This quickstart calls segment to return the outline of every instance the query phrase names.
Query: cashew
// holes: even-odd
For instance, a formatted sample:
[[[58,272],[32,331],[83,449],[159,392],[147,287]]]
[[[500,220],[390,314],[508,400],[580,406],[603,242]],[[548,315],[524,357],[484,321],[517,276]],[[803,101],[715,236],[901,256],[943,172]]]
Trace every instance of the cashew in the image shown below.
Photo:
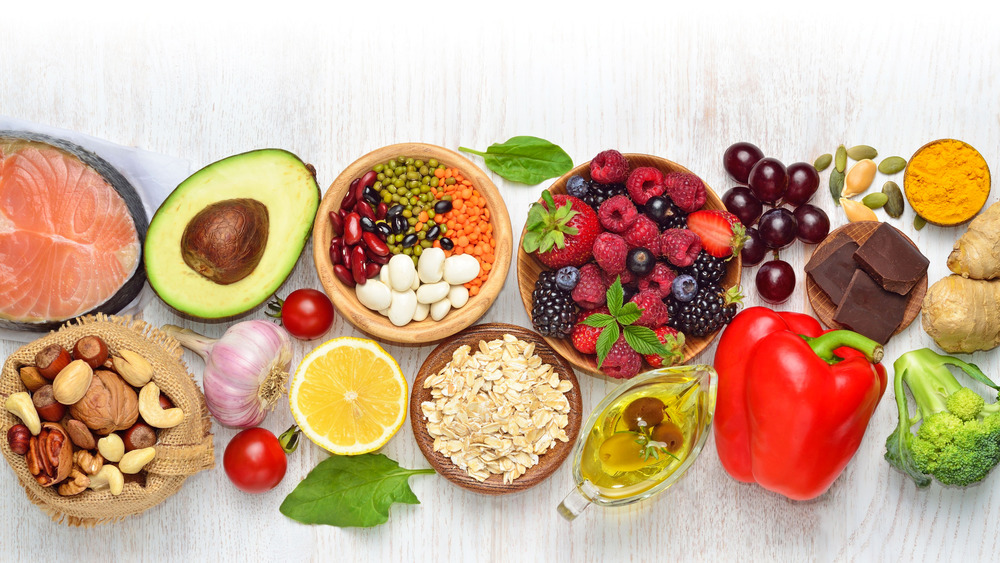
[[[101,455],[108,461],[114,463],[119,462],[124,454],[124,443],[121,437],[117,434],[112,433],[98,440],[97,447]]]
[[[30,431],[32,435],[38,435],[41,429],[41,422],[39,416],[30,396],[27,392],[17,392],[10,395],[5,402],[5,408],[20,419]]]
[[[98,473],[90,477],[90,483],[89,488],[93,490],[97,490],[109,488],[112,495],[117,496],[122,492],[124,484],[124,480],[122,472],[116,467],[112,465],[105,464]]]
[[[164,410],[159,403],[160,390],[155,383],[151,382],[145,385],[141,390],[139,394],[139,412],[145,422],[150,425],[157,428],[170,428],[178,425],[183,421],[184,413],[180,408],[172,408]]]
[[[128,474],[135,474],[142,470],[155,456],[155,447],[149,447],[130,451],[124,454],[118,465],[118,469],[123,473]]]
[[[134,387],[141,387],[147,384],[151,380],[153,373],[153,369],[150,363],[140,355],[129,350],[120,350],[120,357],[113,357],[113,365],[115,369],[124,380]]]

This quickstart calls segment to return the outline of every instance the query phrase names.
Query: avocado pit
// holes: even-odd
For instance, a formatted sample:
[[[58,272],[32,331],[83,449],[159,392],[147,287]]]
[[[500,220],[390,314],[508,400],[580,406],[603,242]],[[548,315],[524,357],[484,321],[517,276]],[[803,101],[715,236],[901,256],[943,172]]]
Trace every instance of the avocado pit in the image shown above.
[[[220,201],[209,205],[194,216],[185,228],[181,240],[181,251],[184,262],[192,269],[213,282],[222,285],[232,284],[250,275],[257,267],[264,253],[269,235],[269,220],[267,207],[257,200],[245,198]]]

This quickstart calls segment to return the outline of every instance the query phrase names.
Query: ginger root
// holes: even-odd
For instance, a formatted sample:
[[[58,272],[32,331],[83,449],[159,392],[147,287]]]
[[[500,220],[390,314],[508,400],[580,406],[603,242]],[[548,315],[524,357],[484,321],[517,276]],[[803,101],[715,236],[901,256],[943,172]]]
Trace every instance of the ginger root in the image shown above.
[[[978,350],[988,350],[1000,346],[1000,280],[992,281],[970,279],[957,275],[950,275],[938,281],[930,287],[924,299],[922,309],[922,324],[924,329],[935,341],[940,348],[949,353],[971,353]]]
[[[966,233],[959,238],[947,260],[948,267],[951,271],[964,277],[979,280],[988,280],[1000,278],[1000,202],[993,204],[985,211],[972,220]]]

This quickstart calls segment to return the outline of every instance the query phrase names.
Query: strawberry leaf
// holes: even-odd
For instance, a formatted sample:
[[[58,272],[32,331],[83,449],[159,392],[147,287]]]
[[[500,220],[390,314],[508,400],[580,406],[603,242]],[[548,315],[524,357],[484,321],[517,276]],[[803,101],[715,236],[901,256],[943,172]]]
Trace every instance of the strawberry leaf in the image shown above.
[[[612,285],[608,289],[606,293],[606,302],[612,316],[618,317],[622,307],[624,293],[620,278],[619,276]]]
[[[653,354],[660,355],[669,352],[659,340],[657,336],[653,330],[647,327],[633,325],[624,327],[624,334],[626,342],[639,354]]]
[[[587,317],[583,322],[584,325],[598,328],[602,328],[610,325],[616,322],[614,317],[601,313],[596,313]]]
[[[528,216],[526,222],[526,228],[530,231],[536,230],[544,226],[545,222],[545,209],[541,204],[533,203],[529,209]]]
[[[548,232],[540,238],[539,245],[539,253],[544,253],[550,251],[556,243],[555,232]]]
[[[620,337],[620,330],[617,323],[612,323],[603,329],[600,334],[596,343],[596,348],[598,359],[598,367],[600,367],[613,346]]]
[[[538,232],[533,231],[529,231],[525,234],[522,247],[525,252],[532,253],[536,252],[539,248],[542,235]]]
[[[640,318],[643,310],[639,308],[637,304],[633,302],[629,302],[624,304],[617,317],[618,322],[623,325],[630,325]]]
[[[544,201],[547,205],[549,211],[552,212],[556,211],[556,205],[553,198],[552,194],[547,190],[542,191],[542,197]]]
[[[563,232],[557,231],[553,231],[549,234],[554,243],[555,247],[560,249],[565,247],[565,236]]]

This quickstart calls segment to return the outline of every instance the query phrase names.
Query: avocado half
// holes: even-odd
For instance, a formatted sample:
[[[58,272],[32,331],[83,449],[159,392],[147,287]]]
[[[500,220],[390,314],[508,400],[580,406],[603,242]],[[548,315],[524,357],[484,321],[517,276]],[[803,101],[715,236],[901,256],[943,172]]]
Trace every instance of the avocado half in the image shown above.
[[[146,274],[151,287],[164,302],[183,314],[204,319],[216,319],[239,315],[261,304],[275,292],[292,271],[308,239],[320,199],[320,192],[313,168],[291,153],[280,149],[261,149],[232,156],[206,166],[181,183],[160,206],[149,224],[144,246]],[[193,268],[185,258],[182,240],[191,240],[184,234],[190,223],[202,212],[224,202],[253,200],[265,207],[266,234],[262,252],[255,252],[259,259],[240,280],[219,284]],[[250,244],[242,236],[240,244]]]

